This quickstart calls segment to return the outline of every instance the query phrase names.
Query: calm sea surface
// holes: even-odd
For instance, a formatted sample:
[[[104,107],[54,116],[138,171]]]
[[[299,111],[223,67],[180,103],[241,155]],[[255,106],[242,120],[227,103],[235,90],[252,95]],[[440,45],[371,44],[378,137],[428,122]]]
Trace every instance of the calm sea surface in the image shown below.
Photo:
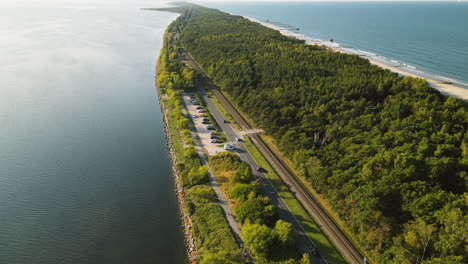
[[[285,3],[245,3],[207,2],[202,4],[227,12],[251,17],[290,25],[295,28],[300,28],[299,33],[306,36],[326,40],[333,38],[335,42],[361,50],[373,53],[411,65],[422,71],[451,78],[468,86],[468,3],[446,2],[383,2],[373,3],[369,2],[341,3],[312,2],[306,3],[295,2]]]
[[[150,1],[115,5],[112,1],[91,1],[74,5],[66,1],[57,1],[53,4],[16,4],[13,0],[8,4],[0,3],[0,263],[10,264],[165,263],[185,263],[183,240],[170,166],[166,150],[162,119],[154,83],[154,71],[165,28],[177,15],[168,13],[140,11],[139,7],[153,7]]]

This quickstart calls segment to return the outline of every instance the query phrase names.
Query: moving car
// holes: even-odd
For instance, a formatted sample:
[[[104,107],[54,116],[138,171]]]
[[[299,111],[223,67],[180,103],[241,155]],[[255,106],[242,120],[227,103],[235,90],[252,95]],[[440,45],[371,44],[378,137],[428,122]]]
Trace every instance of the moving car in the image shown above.
[[[225,150],[234,150],[235,148],[236,147],[232,144],[225,144],[224,147]]]

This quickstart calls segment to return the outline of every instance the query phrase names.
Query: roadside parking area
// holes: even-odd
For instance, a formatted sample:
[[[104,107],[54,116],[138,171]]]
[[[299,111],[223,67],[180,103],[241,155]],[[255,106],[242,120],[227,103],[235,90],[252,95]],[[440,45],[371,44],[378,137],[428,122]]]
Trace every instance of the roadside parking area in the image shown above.
[[[203,111],[209,111],[202,108],[198,103],[196,99],[188,94],[183,94],[183,100],[187,107],[188,112],[194,124],[202,145],[206,150],[210,156],[215,155],[220,152],[226,151],[223,146],[224,146],[224,142],[211,142],[217,140],[215,139],[220,137],[219,132],[213,129],[210,129],[214,120],[210,120]]]

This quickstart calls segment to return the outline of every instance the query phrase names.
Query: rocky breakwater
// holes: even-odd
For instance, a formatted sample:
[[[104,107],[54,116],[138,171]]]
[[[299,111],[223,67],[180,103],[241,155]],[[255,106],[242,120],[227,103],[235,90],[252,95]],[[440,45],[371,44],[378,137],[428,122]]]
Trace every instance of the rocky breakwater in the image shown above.
[[[166,136],[166,143],[173,173],[175,180],[175,190],[177,195],[179,208],[179,212],[184,230],[185,242],[188,257],[190,263],[194,264],[198,263],[198,254],[197,249],[191,228],[192,228],[192,222],[188,213],[185,206],[185,195],[176,165],[177,163],[177,157],[173,145],[173,138],[169,126],[168,118],[168,114],[166,109],[164,109],[163,99],[161,91],[158,88],[159,95],[158,97],[161,110],[163,114],[164,127]]]

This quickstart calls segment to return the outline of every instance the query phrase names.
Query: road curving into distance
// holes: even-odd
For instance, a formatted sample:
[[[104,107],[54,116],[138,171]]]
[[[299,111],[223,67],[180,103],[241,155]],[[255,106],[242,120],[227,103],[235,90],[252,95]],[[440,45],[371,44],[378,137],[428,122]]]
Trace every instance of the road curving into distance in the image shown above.
[[[276,154],[261,138],[258,134],[252,134],[250,137],[257,148],[275,170],[282,179],[290,188],[305,209],[314,219],[328,236],[348,262],[359,264],[366,264],[370,263],[357,248],[347,236],[339,227],[330,215],[319,204],[315,198],[303,184],[296,177],[292,171],[288,167]],[[211,81],[206,75],[199,65],[194,61],[190,54],[187,53],[187,58],[194,68],[201,72],[208,83],[209,87],[220,102],[238,124],[245,130],[253,129],[250,125],[230,102],[216,86]],[[302,231],[295,229],[297,231],[304,232],[301,225]]]

